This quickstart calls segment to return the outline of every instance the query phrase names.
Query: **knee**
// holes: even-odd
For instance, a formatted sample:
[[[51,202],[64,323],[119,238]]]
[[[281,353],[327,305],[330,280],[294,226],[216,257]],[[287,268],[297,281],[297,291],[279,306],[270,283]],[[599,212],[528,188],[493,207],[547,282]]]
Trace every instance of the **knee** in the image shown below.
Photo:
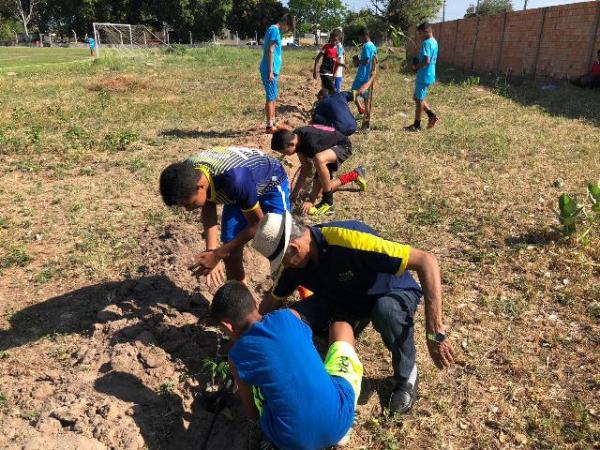
[[[314,156],[313,161],[315,166],[325,166],[327,163],[326,159],[323,154],[324,153],[319,153]]]
[[[395,316],[395,311],[396,307],[394,299],[387,297],[383,297],[378,300],[375,305],[372,311],[371,316],[372,322],[375,329],[380,332],[386,329],[390,328],[392,320]]]

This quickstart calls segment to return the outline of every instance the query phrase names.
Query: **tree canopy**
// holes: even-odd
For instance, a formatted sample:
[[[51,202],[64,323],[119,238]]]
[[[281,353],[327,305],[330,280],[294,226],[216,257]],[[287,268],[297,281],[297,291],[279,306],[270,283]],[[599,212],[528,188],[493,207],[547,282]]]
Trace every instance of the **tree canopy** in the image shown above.
[[[500,13],[509,12],[513,11],[513,5],[511,0],[481,0],[479,4],[479,8],[474,4],[469,5],[466,12],[465,17],[472,17],[478,15],[490,15]]]
[[[299,30],[305,32],[312,32],[317,29],[328,31],[343,25],[346,16],[348,12],[347,8],[341,0],[289,0],[289,4],[290,12],[296,16]]]

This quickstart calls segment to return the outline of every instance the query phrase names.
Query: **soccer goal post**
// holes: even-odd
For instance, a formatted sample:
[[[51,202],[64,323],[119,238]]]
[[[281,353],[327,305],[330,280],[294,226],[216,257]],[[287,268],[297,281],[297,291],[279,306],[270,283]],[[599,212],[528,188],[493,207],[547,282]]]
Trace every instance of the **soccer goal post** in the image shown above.
[[[140,54],[139,49],[148,49],[169,46],[161,36],[161,32],[155,32],[144,25],[138,25],[115,23],[99,23],[95,22],[93,25],[94,38],[97,45],[97,54],[99,57],[101,51],[108,49],[112,49],[116,54],[124,56],[134,56]]]

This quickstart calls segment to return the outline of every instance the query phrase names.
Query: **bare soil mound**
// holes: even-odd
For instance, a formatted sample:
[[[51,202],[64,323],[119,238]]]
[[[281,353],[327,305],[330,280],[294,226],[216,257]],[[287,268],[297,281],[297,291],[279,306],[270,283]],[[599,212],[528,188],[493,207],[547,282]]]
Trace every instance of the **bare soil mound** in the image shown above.
[[[10,319],[11,329],[0,332],[0,349],[5,358],[18,358],[19,364],[3,364],[0,377],[6,405],[11,412],[1,420],[0,448],[18,449],[182,449],[186,448],[245,449],[256,437],[255,429],[247,425],[235,396],[227,392],[216,400],[206,388],[212,382],[203,367],[203,360],[216,357],[222,336],[206,320],[209,293],[187,268],[191,256],[204,248],[197,225],[173,224],[159,230],[148,228],[139,240],[146,261],[136,276],[119,282],[110,282],[82,288],[21,310]],[[249,281],[259,293],[268,281],[263,274],[269,273],[267,261],[248,249],[246,257],[253,260]],[[36,341],[35,345],[24,346],[11,352],[16,346]]]

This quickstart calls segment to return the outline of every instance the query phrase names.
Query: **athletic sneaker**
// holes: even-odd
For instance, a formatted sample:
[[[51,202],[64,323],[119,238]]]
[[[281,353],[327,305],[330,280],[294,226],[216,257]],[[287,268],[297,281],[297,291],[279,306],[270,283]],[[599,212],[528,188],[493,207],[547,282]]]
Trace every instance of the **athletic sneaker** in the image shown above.
[[[311,207],[308,212],[309,217],[310,216],[317,216],[334,213],[333,212],[333,205],[323,202],[321,202],[315,206]]]
[[[406,414],[410,411],[416,399],[419,379],[418,373],[416,373],[415,378],[414,385],[409,382],[403,383],[402,384],[398,383],[395,388],[390,398],[389,404],[389,408],[392,413]]]
[[[439,120],[437,116],[433,116],[429,118],[428,122],[427,129],[430,129],[434,127]]]
[[[360,105],[357,105],[357,107],[359,114],[364,115],[365,113],[365,108]]]
[[[366,169],[362,166],[358,166],[355,170],[358,174],[358,176],[355,182],[363,192],[367,190],[367,182],[365,178],[366,176]]]
[[[404,127],[404,131],[411,132],[417,132],[421,131],[421,128],[416,126],[413,123],[412,125]]]

